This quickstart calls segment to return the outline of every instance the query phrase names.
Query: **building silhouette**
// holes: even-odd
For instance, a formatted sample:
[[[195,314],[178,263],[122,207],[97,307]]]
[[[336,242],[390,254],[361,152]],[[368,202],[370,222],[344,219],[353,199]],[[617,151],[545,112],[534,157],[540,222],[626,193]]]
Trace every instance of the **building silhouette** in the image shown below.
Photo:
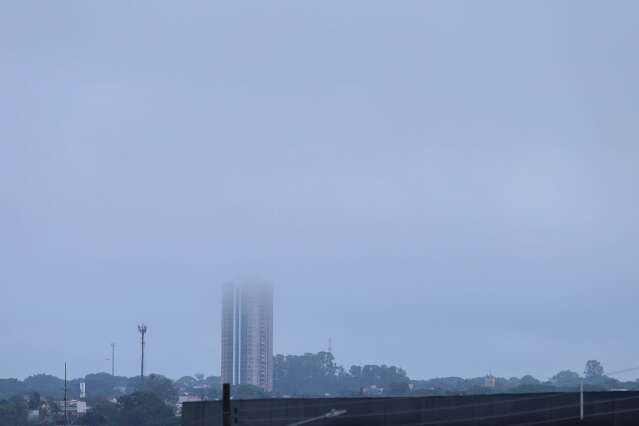
[[[269,284],[251,282],[239,284],[228,284],[223,287],[222,314],[222,356],[221,375],[222,383],[229,383],[234,385],[247,384],[257,386],[268,391],[272,391],[273,383],[273,289]]]

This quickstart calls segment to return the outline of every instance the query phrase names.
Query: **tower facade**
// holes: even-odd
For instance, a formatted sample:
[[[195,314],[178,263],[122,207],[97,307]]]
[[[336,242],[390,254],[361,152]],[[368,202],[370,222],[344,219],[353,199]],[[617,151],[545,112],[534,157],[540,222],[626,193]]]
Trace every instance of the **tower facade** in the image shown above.
[[[249,384],[271,391],[273,384],[273,290],[271,286],[263,283],[245,283],[240,285],[234,284],[228,284],[223,287],[222,314],[222,362],[221,375],[222,383],[241,384]]]

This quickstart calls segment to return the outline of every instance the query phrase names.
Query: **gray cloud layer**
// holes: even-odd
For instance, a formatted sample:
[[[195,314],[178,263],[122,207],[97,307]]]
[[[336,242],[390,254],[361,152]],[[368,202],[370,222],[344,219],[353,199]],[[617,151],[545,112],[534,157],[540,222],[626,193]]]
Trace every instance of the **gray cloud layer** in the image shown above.
[[[639,150],[636,139],[639,62],[636,53],[638,4],[627,0],[611,4],[577,0],[561,2],[400,2],[275,2],[217,5],[200,2],[20,2],[4,5],[1,21],[0,119],[0,321],[4,326],[0,377],[59,372],[67,359],[76,375],[109,367],[109,343],[118,343],[119,372],[134,375],[137,368],[137,321],[149,323],[149,369],[176,377],[197,372],[219,373],[220,284],[240,276],[259,276],[276,284],[276,351],[286,353],[321,350],[332,335],[339,363],[396,363],[415,376],[500,374],[549,376],[561,368],[580,369],[587,358],[597,358],[612,368],[634,366],[639,345],[635,338],[639,235],[637,191]]]

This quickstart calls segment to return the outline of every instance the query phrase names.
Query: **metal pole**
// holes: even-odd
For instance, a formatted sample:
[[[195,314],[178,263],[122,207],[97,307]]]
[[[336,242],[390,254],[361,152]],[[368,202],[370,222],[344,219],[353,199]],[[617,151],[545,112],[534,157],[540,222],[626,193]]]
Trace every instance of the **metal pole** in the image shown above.
[[[140,374],[142,381],[144,378],[144,372],[145,350],[145,335],[147,331],[147,326],[143,324],[142,324],[138,326],[138,329],[141,335],[141,376]]]
[[[584,385],[583,380],[581,380],[580,385],[580,420],[583,421],[584,419]]]
[[[232,422],[231,421],[232,414],[231,409],[231,385],[228,383],[224,383],[223,386],[223,426],[231,426]]]
[[[64,413],[64,424],[68,426],[68,412],[67,391],[67,364],[65,361],[64,385],[64,409],[63,407]]]

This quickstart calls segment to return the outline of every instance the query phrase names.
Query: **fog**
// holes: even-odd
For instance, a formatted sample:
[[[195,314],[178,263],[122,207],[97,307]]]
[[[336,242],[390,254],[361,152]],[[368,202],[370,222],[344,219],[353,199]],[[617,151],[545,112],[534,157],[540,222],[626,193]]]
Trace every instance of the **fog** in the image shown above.
[[[546,379],[561,369],[581,371],[586,360],[599,359],[609,370],[636,366],[639,346],[636,336],[639,267],[637,103],[639,66],[638,2],[562,1],[255,2],[40,2],[25,0],[3,4],[0,22],[0,309],[0,377],[22,377],[43,372],[60,375],[67,360],[71,377],[110,369],[110,343],[117,343],[117,374],[134,375],[139,370],[137,323],[148,324],[148,369],[174,378],[193,373],[220,374],[220,288],[227,281],[256,276],[275,285],[275,352],[293,354],[325,350],[331,337],[339,365],[382,363],[403,366],[411,377],[533,374]]]

